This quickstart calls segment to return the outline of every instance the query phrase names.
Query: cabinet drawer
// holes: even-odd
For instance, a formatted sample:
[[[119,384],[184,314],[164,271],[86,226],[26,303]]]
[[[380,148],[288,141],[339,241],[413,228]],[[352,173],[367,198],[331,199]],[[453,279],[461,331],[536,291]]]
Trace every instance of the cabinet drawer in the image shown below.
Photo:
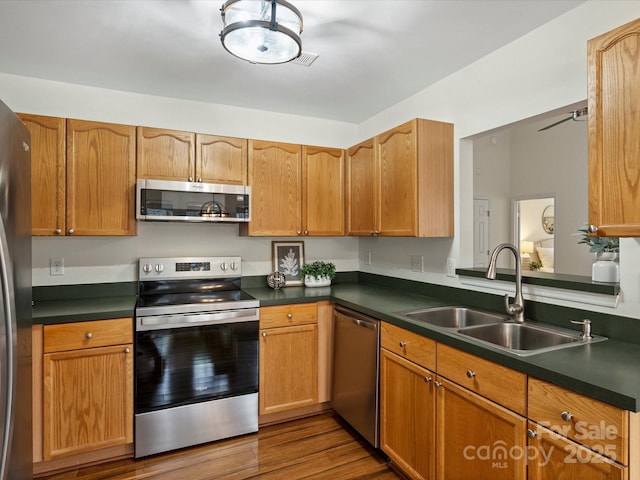
[[[526,415],[526,393],[527,379],[526,375],[503,366],[442,344],[438,344],[437,355],[438,374],[459,384],[522,415]]]
[[[436,342],[433,340],[415,333],[385,322],[381,322],[381,346],[386,349],[397,354],[425,368],[435,371],[436,363]]]
[[[120,319],[101,320],[50,325],[44,325],[44,353],[99,347],[112,345],[129,344],[133,342],[133,318],[122,318]]]
[[[317,322],[317,303],[309,303],[307,304],[295,304],[265,307],[261,307],[260,312],[260,329],[279,327],[299,325],[309,324]]]
[[[528,417],[552,430],[608,456],[625,465],[628,465],[629,412],[540,380],[530,377],[528,387],[529,402],[528,409]]]

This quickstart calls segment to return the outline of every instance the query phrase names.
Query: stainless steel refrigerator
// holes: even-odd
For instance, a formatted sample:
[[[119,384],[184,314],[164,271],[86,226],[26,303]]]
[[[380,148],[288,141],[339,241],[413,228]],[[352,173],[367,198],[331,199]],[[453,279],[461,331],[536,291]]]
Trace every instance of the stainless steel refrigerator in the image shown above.
[[[30,134],[18,117],[0,100],[0,431],[1,435],[0,480],[23,480],[33,478],[32,458],[31,326],[32,322],[31,307],[31,188],[30,184],[31,170]]]

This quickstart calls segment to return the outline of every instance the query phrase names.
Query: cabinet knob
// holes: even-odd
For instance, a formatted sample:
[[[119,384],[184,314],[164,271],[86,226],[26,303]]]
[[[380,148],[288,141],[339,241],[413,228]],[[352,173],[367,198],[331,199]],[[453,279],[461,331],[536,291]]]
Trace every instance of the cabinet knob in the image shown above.
[[[309,235],[309,231],[308,230],[304,230],[304,235],[307,236]]]
[[[472,370],[467,370],[466,375],[467,377],[471,379],[471,378],[475,377],[476,373]]]
[[[264,338],[266,338],[267,334],[266,332],[262,332],[263,339]]]
[[[55,229],[54,232],[56,235],[60,235],[62,232],[62,230],[58,228],[59,229]]]
[[[430,383],[432,380],[432,378],[428,376],[425,376],[424,379],[425,383]]]
[[[189,176],[188,179],[189,182],[193,182],[194,178],[191,176]]]
[[[531,429],[527,429],[527,437],[532,439],[536,437],[537,437],[537,433],[533,430]]]
[[[588,232],[593,234],[597,233],[598,229],[598,227],[594,225],[589,225],[588,230]]]
[[[68,229],[67,233],[71,235],[72,234],[74,233],[74,229],[72,228],[70,229]]]
[[[130,349],[128,347],[124,349],[124,353],[126,354],[130,353]]]
[[[561,417],[563,420],[568,422],[572,420],[573,416],[571,412],[565,411],[564,410],[561,414]]]
[[[438,381],[435,381],[434,383],[437,388],[438,388],[442,387],[442,383]]]
[[[203,180],[200,176],[197,180],[198,183],[202,183],[203,181]]]
[[[300,230],[299,229],[296,233],[298,234],[296,235],[302,235],[302,231]]]
[[[287,316],[288,319],[292,319],[293,315],[290,313],[288,313]]]
[[[408,343],[404,341],[400,341],[399,344],[399,345],[401,348],[405,348],[407,344]]]
[[[90,332],[85,335],[86,339],[91,339],[93,336],[91,332]]]

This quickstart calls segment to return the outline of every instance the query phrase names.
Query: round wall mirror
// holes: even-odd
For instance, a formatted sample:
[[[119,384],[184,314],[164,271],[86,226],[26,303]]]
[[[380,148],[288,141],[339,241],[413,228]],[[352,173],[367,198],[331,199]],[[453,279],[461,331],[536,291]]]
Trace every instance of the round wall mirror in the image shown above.
[[[545,232],[549,234],[554,234],[554,205],[549,205],[543,210],[542,217],[542,226]]]

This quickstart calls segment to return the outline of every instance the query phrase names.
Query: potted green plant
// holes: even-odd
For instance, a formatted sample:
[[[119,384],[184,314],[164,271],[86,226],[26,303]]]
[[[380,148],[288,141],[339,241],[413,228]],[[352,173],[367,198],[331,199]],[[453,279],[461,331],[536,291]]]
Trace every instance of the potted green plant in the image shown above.
[[[619,245],[619,237],[608,237],[590,236],[588,225],[584,225],[577,230],[581,238],[577,243],[580,244],[585,244],[589,246],[589,251],[595,254],[596,260],[593,264],[592,269],[592,279],[594,282],[619,283],[619,267],[618,263]]]
[[[301,273],[304,277],[305,286],[310,287],[329,286],[336,274],[336,268],[334,264],[330,262],[316,261],[309,264],[304,264],[301,268]]]

